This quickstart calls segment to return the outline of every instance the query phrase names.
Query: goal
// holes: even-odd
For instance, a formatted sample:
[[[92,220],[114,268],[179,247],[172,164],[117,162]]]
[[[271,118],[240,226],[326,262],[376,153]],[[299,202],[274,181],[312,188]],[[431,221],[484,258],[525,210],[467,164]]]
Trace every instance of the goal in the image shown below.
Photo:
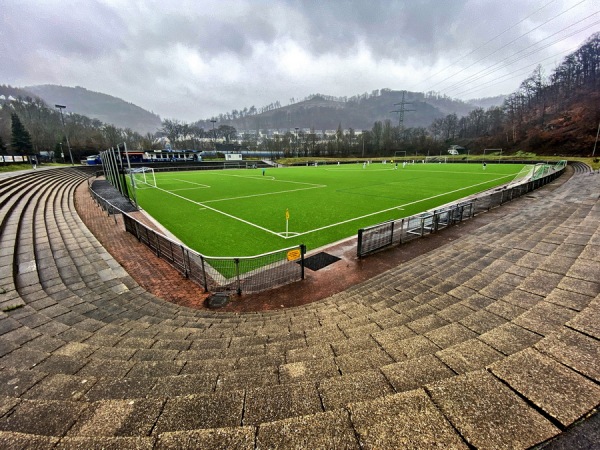
[[[426,156],[424,160],[425,163],[447,163],[447,157],[445,156]]]
[[[146,187],[157,187],[155,173],[153,168],[147,167],[142,167],[140,168],[132,168],[129,172],[131,176],[132,183],[134,187],[139,189],[143,184]]]
[[[528,181],[531,180],[535,170],[535,165],[525,165],[517,175],[513,179],[508,185],[509,188]]]
[[[501,148],[492,148],[488,149],[484,149],[483,151],[483,155],[485,159],[486,156],[496,156],[501,157],[503,149]]]
[[[538,163],[534,166],[532,175],[530,180],[536,180],[543,177],[550,172],[551,166],[547,164],[543,163]]]
[[[395,151],[394,156],[394,158],[399,158],[406,159],[407,152],[405,151]]]

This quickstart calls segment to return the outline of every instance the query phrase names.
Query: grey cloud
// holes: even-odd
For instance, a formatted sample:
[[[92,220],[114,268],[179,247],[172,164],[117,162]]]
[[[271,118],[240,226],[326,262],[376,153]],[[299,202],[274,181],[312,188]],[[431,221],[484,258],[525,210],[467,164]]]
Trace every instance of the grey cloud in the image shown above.
[[[95,57],[103,53],[114,50],[122,46],[122,35],[118,32],[126,27],[123,20],[114,10],[102,4],[91,1],[85,3],[85,7],[70,7],[61,3],[31,2],[14,2],[8,1],[3,6],[4,11],[0,18],[0,34],[5,42],[11,42],[17,45],[7,45],[6,49],[13,58],[17,59],[23,54],[35,52],[51,52],[58,55],[73,56]]]
[[[490,0],[181,0],[176,3],[162,0],[88,0],[72,3],[55,0],[0,0],[0,28],[1,82],[18,86],[47,83],[77,85],[119,96],[167,117],[178,117],[190,120],[254,104],[260,106],[275,100],[285,101],[316,92],[348,96],[385,87],[428,90],[433,85],[442,92],[447,85],[434,83],[464,69],[454,82],[476,69],[466,69],[494,51],[478,65],[497,62],[594,10],[593,1],[583,3],[566,16],[500,50],[498,48],[571,6],[578,4],[580,0],[506,0],[502,2]],[[483,43],[547,3],[545,10],[478,50]],[[469,55],[425,85],[418,83],[464,55]],[[506,84],[490,95],[509,92],[517,86]],[[558,49],[550,48],[530,59],[552,55]],[[597,25],[579,38],[579,43],[600,27]],[[364,50],[358,67],[358,49]],[[302,54],[289,55],[297,47]],[[572,38],[569,45],[574,46],[578,38]]]

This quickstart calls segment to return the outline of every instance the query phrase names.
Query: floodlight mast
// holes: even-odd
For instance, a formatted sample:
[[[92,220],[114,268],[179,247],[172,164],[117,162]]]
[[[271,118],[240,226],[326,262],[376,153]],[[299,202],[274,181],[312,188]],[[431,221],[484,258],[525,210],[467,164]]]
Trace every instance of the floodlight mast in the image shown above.
[[[216,150],[216,136],[215,125],[216,121],[214,118],[209,121],[212,123],[213,135],[213,145],[215,152]]]
[[[593,158],[595,156],[596,148],[598,141],[598,139],[600,135],[600,123],[599,121],[597,133],[593,150],[592,155]]]
[[[66,107],[65,105],[55,104],[55,106],[60,112],[61,120],[63,128],[63,130],[67,144],[71,163],[72,166],[74,166],[73,158],[72,154],[69,140],[65,125],[63,114],[63,109],[67,108]]]

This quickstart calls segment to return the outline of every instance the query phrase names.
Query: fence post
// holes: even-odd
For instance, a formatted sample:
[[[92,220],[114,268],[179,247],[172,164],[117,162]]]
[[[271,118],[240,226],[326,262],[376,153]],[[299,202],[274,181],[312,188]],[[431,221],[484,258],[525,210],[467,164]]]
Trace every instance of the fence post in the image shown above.
[[[135,224],[135,228],[136,236],[139,242],[140,241],[141,241],[140,233],[137,220],[133,223]]]
[[[363,229],[359,229],[358,232],[357,254],[357,256],[359,259],[362,255],[362,243],[363,233]]]
[[[405,220],[403,217],[400,222],[400,233],[399,244],[401,244],[403,243],[404,225]]]
[[[188,264],[186,264],[186,252],[183,245],[181,245],[180,248],[181,248],[182,260],[184,272],[186,278],[189,278],[188,269]]]
[[[236,271],[237,287],[237,294],[240,295],[241,295],[241,284],[239,266],[240,261],[239,257],[234,259]]]
[[[306,250],[306,246],[303,244],[300,245],[301,255],[301,279],[304,280],[305,276],[304,258]]]
[[[201,255],[200,254],[201,264],[203,274],[204,288],[206,292],[208,292],[208,288],[206,271],[204,257]]]

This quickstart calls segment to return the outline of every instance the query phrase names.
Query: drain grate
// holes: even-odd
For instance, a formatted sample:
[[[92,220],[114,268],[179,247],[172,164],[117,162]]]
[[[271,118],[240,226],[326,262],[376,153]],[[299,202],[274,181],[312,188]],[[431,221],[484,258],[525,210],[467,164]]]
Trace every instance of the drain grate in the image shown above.
[[[304,259],[305,268],[306,267],[314,271],[319,270],[341,259],[340,258],[330,254],[323,252],[319,253]]]

